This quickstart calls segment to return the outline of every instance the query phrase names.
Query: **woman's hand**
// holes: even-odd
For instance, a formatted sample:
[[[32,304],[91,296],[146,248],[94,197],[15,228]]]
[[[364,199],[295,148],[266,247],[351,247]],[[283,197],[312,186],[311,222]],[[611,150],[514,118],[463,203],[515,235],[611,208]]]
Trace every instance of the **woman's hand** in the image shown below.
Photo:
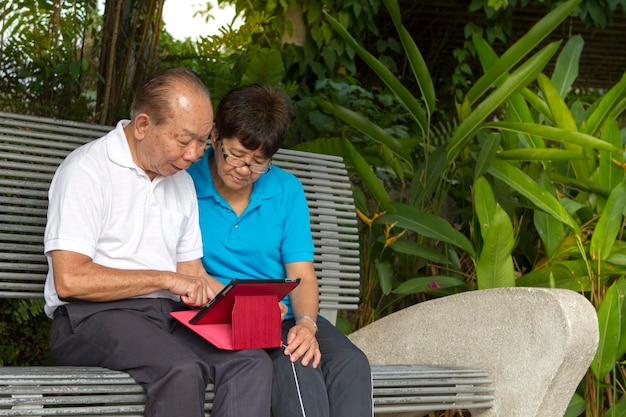
[[[312,361],[313,368],[317,368],[321,359],[321,354],[315,334],[317,330],[313,324],[307,320],[301,320],[289,330],[287,337],[287,343],[283,353],[290,356],[291,363],[301,358],[301,362],[303,366],[307,366]]]
[[[280,302],[279,303],[279,307],[281,314],[281,323],[283,319],[284,320],[285,315],[287,314],[288,310],[287,306],[284,303]]]

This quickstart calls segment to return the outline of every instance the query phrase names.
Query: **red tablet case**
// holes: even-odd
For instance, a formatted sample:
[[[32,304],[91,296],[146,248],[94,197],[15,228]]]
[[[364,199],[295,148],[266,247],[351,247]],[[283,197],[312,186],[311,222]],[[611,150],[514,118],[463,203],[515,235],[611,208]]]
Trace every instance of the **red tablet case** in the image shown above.
[[[278,302],[299,284],[300,279],[262,280],[242,280],[233,281],[218,294],[212,302],[199,311],[191,310],[172,312],[172,316],[217,347],[228,350],[237,350],[253,348],[266,348],[279,347],[281,343],[281,315]]]

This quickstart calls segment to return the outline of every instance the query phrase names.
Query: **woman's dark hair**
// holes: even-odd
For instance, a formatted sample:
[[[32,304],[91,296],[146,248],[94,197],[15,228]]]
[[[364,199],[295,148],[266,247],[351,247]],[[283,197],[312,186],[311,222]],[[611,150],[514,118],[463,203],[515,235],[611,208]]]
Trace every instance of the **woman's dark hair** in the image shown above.
[[[210,93],[208,87],[196,73],[184,67],[171,67],[154,73],[149,77],[145,81],[137,91],[131,105],[130,115],[133,120],[139,113],[145,113],[150,115],[156,125],[159,125],[170,116],[172,105],[171,97],[173,92],[182,85],[187,85],[204,93],[210,100]]]
[[[218,134],[218,138],[237,138],[246,149],[253,150],[261,148],[265,157],[270,158],[277,152],[285,138],[290,124],[291,116],[291,108],[289,98],[280,90],[272,86],[260,84],[251,84],[232,89],[222,99],[217,107],[215,124]]]

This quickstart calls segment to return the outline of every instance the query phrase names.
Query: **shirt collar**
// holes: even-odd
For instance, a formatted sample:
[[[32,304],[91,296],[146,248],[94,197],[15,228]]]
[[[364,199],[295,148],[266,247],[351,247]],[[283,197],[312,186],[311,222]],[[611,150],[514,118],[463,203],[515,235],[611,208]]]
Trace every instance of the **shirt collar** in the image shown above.
[[[214,150],[211,146],[205,153],[202,158],[194,163],[189,169],[195,179],[196,191],[198,198],[215,197],[218,195],[210,172],[209,163],[210,157],[214,155]],[[275,172],[281,168],[273,166],[268,172],[260,176],[254,183],[250,199],[251,203],[273,197],[280,192],[280,183]]]
[[[129,145],[125,133],[124,129],[130,122],[130,120],[120,120],[117,124],[114,130],[109,133],[109,137],[107,141],[107,153],[111,161],[121,166],[129,168],[138,168],[133,160]]]

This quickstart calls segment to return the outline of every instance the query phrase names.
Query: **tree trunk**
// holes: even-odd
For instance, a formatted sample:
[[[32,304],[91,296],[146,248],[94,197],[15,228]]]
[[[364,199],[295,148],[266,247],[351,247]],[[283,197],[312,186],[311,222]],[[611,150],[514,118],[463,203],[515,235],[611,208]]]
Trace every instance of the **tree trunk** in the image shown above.
[[[114,125],[120,118],[129,118],[129,109],[134,92],[148,74],[155,70],[159,51],[158,46],[162,23],[162,13],[164,0],[106,0],[102,36],[102,45],[100,59],[100,72],[102,79],[98,85],[96,103],[99,121],[103,124]]]
[[[308,29],[305,23],[304,19],[302,3],[299,1],[289,3],[285,17],[286,24],[286,28],[282,38],[282,44],[294,44],[301,47],[305,45]],[[290,23],[291,28],[287,27]]]

